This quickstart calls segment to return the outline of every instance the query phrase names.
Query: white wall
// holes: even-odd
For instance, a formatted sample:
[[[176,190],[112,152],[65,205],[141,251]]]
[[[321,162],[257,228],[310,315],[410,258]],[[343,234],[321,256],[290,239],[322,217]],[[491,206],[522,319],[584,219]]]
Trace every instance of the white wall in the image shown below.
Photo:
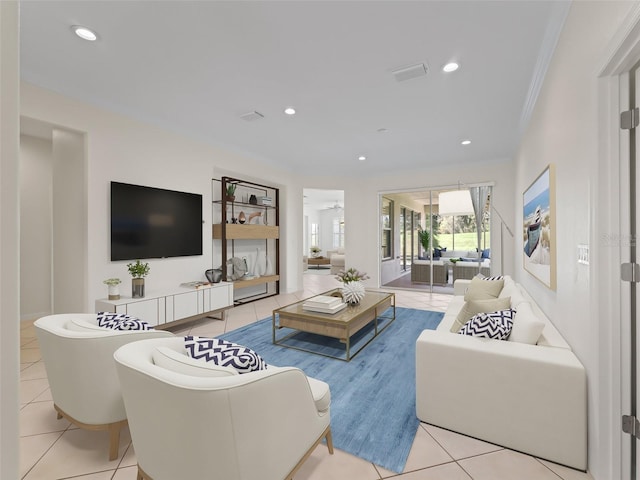
[[[52,185],[52,230],[53,246],[52,253],[53,309],[54,313],[93,311],[94,303],[87,300],[87,264],[89,239],[87,201],[86,158],[85,138],[82,134],[55,128],[52,133],[53,172]]]
[[[19,423],[19,316],[20,296],[19,254],[20,250],[19,199],[19,103],[20,96],[19,69],[19,10],[17,1],[2,1],[0,5],[0,99],[0,205],[0,377],[2,381],[2,392],[0,399],[0,478],[5,479],[19,478],[20,455],[18,449]]]
[[[110,277],[119,277],[124,281],[123,289],[128,288],[129,280],[125,262],[110,262],[109,257],[109,190],[110,180],[202,194],[204,218],[202,256],[149,260],[151,272],[147,280],[147,291],[173,287],[184,281],[204,278],[204,271],[216,262],[212,257],[211,224],[211,179],[227,174],[236,174],[242,178],[255,179],[270,185],[297,184],[289,180],[291,175],[265,164],[166,131],[152,125],[146,124],[81,103],[23,82],[21,100],[22,115],[86,134],[86,200],[88,244],[86,278],[87,291],[83,296],[88,309],[93,309],[95,299],[105,297],[107,292],[103,280]],[[291,187],[294,203],[285,191],[281,191],[281,218],[282,234],[293,241],[283,245],[281,256],[281,272],[285,278],[283,290],[297,289],[301,282],[302,273],[293,271],[300,262],[299,254],[295,256],[295,262],[286,257],[294,254],[289,246],[301,240],[301,230],[298,218],[302,216],[302,188]],[[294,216],[297,235],[292,237],[287,225]]]
[[[25,135],[21,135],[20,142],[20,291],[20,313],[22,319],[34,319],[52,313],[52,204],[53,160],[51,141]]]
[[[516,248],[514,258],[516,278],[524,285],[563,334],[587,369],[589,412],[589,469],[597,480],[611,478],[609,468],[619,460],[610,458],[610,448],[613,436],[619,435],[619,424],[612,424],[607,415],[610,406],[601,401],[610,394],[600,391],[608,385],[605,380],[611,372],[601,370],[599,358],[615,354],[599,336],[600,323],[610,321],[597,315],[598,271],[577,263],[577,244],[589,244],[592,251],[603,247],[596,242],[601,234],[594,220],[608,213],[600,211],[596,193],[598,189],[598,72],[612,37],[632,7],[633,2],[573,2],[528,128],[525,133],[516,160],[515,195],[518,212],[522,212],[522,192],[542,171],[549,162],[556,164],[557,291],[550,291],[523,269],[521,248]],[[523,227],[520,214],[515,230],[518,237]]]

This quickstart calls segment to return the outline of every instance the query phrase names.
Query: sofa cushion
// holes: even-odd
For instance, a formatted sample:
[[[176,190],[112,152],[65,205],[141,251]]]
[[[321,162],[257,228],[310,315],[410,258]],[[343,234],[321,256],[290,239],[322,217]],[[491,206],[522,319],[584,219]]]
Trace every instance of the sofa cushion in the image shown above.
[[[196,359],[201,359],[215,363],[216,365],[232,367],[236,369],[239,373],[246,373],[267,368],[266,362],[255,352],[247,347],[223,340],[214,338],[191,336],[185,336],[185,347],[189,356]]]
[[[479,300],[497,298],[503,289],[504,281],[503,279],[495,280],[487,280],[482,277],[475,276],[471,281],[465,293],[464,297],[465,301],[474,300]]]
[[[518,305],[514,321],[514,325],[508,340],[510,341],[534,345],[536,344],[544,328],[545,323],[537,317],[533,311],[530,303],[526,302],[522,302]]]
[[[511,299],[508,297],[503,299],[497,298],[493,299],[475,300],[466,301],[457,316],[451,328],[451,332],[457,333],[462,327],[468,321],[475,315],[479,313],[487,313],[509,309],[511,304]]]
[[[105,329],[103,327],[99,327],[97,324],[82,318],[71,318],[65,326],[69,330],[80,332],[105,332]]]
[[[501,340],[506,340],[511,332],[513,325],[514,310],[509,309],[488,313],[480,313],[474,316],[460,329],[459,334]]]
[[[179,373],[199,377],[217,377],[238,375],[236,369],[231,367],[219,366],[214,363],[192,358],[186,354],[167,347],[157,347],[152,354],[154,364],[161,367]]]

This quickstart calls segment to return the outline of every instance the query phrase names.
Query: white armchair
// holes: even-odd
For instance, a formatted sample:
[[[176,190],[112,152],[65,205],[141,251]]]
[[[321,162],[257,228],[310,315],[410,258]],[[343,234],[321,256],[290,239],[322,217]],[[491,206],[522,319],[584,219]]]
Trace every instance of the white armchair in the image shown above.
[[[327,383],[307,378],[298,368],[270,366],[265,370],[237,375],[224,367],[212,368],[208,375],[206,363],[192,360],[184,354],[183,338],[145,340],[122,347],[114,354],[129,420],[129,426],[138,463],[138,479],[221,478],[228,480],[275,480],[290,479],[322,439],[326,438],[329,452],[333,453],[330,426],[330,395]],[[198,370],[188,374],[190,367]],[[175,360],[175,356],[182,356],[183,360]]]
[[[123,344],[142,339],[173,336],[170,332],[158,331],[118,331],[97,326],[96,314],[60,314],[39,318],[35,323],[36,334],[40,347],[58,419],[64,418],[79,427],[90,430],[108,430],[110,439],[109,460],[115,460],[118,455],[120,429],[128,423],[112,354]]]

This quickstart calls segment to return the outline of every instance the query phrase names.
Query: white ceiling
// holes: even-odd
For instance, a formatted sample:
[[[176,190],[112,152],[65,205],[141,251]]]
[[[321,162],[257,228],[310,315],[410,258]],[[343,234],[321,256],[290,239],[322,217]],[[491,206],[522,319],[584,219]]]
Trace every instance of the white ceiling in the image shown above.
[[[570,3],[563,1],[284,1],[51,1],[21,1],[21,73],[24,81],[259,158],[288,170],[305,173],[340,171],[344,175],[377,175],[390,171],[506,160],[513,158]],[[426,63],[429,75],[397,83],[390,71],[418,63]],[[69,28],[77,23],[96,30],[99,40],[92,43],[78,39]],[[453,59],[462,65],[458,71],[445,75],[440,68]],[[240,114],[258,110],[265,118],[251,122],[240,119]],[[283,115],[286,106],[296,107],[296,116]],[[470,146],[460,146],[461,139],[472,139]],[[356,159],[361,153],[368,157],[363,163]]]

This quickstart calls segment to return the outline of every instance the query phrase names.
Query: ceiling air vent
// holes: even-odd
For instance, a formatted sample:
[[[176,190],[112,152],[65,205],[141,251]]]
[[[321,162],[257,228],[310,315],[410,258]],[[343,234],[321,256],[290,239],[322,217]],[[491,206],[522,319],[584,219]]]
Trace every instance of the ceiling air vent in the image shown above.
[[[427,66],[423,63],[397,69],[391,72],[395,78],[397,82],[403,81],[427,75]]]
[[[264,115],[256,111],[252,111],[254,112],[250,112],[240,115],[240,118],[246,121],[251,121],[258,120],[264,118]]]

